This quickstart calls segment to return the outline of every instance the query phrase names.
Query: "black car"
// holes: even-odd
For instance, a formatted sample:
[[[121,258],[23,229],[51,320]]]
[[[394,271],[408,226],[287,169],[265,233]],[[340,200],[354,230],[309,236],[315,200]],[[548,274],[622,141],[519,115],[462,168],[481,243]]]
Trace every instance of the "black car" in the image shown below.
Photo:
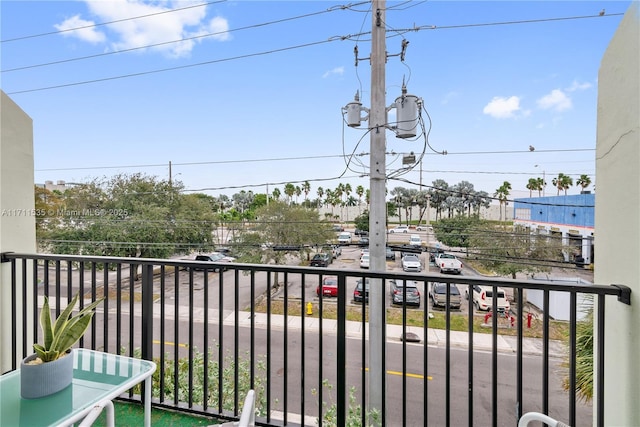
[[[354,232],[355,235],[358,236],[368,236],[369,234],[369,232],[368,231],[356,228]]]
[[[358,243],[358,246],[361,247],[368,247],[369,245],[369,238],[367,237],[361,237]]]
[[[315,267],[328,267],[328,266],[332,261],[332,256],[324,252],[320,253],[315,254],[310,263],[310,266]]]
[[[419,307],[421,300],[420,293],[417,287],[418,282],[411,280],[392,280],[390,283],[390,290],[392,302],[394,304],[402,304],[405,299],[405,292],[406,294],[406,305],[414,305]]]
[[[386,247],[386,255],[385,253],[386,260],[395,260],[396,256],[395,251],[388,247]]]
[[[362,279],[358,281],[354,290],[353,297],[354,302],[361,302],[368,303],[369,293],[369,281],[370,280],[366,279],[364,288],[363,286]]]
[[[197,255],[195,258],[196,261],[201,261],[214,263],[225,262],[223,259],[225,257],[220,254],[215,254],[211,255]],[[206,270],[221,271],[227,270],[226,268],[217,266],[213,267],[208,267],[204,268],[199,266],[193,268],[194,271]]]

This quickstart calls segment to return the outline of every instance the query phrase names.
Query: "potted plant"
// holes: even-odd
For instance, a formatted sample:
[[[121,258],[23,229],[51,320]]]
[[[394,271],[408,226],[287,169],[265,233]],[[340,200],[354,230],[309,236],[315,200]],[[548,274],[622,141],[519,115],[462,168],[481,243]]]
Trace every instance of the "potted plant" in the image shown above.
[[[43,397],[57,392],[65,388],[71,383],[73,375],[73,357],[71,348],[84,334],[89,325],[94,314],[94,309],[105,299],[102,298],[85,307],[74,315],[73,310],[79,298],[79,294],[76,295],[53,323],[48,299],[45,295],[43,306],[40,315],[40,324],[43,334],[43,344],[33,344],[35,353],[22,360],[21,365],[21,396],[27,399]]]

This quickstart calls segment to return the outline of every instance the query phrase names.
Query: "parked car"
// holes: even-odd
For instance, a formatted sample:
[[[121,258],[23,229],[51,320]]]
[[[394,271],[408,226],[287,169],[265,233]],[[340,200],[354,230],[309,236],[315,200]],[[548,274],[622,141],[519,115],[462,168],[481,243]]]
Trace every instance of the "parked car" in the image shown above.
[[[456,256],[451,254],[445,253],[439,253],[436,255],[435,262],[436,266],[440,269],[440,273],[448,273],[461,274],[462,270],[462,262],[456,258]]]
[[[341,254],[341,247],[338,245],[326,245],[322,247],[322,251],[327,253],[331,255],[333,259],[337,259]]]
[[[405,254],[402,259],[402,265],[403,271],[408,272],[422,272],[422,265],[420,260],[418,256],[414,254]]]
[[[317,286],[316,292],[317,296],[322,295],[326,297],[338,297],[338,280],[336,276],[327,276],[322,279],[322,284]]]
[[[314,255],[310,262],[310,266],[315,267],[328,267],[328,266],[332,261],[332,256],[331,256],[325,252],[321,252],[323,253],[318,253]]]
[[[413,234],[410,236],[409,245],[413,247],[422,248],[422,241],[420,235],[414,234]]]
[[[365,279],[364,287],[363,284],[363,280],[361,279],[356,283],[356,287],[354,289],[353,298],[354,302],[361,302],[368,303],[369,293],[369,280]]]
[[[409,229],[409,227],[400,225],[401,226],[397,226],[389,230],[389,233],[393,234],[394,233],[408,233]]]
[[[338,236],[338,243],[341,245],[346,245],[351,244],[352,240],[352,236],[350,232],[341,232]]]
[[[366,253],[362,255],[360,259],[360,268],[366,268],[368,269],[370,265],[370,257],[369,253]]]
[[[210,254],[200,254],[195,257],[195,261],[202,261],[214,263],[223,263],[234,262],[235,258],[224,255],[220,253],[215,252]],[[214,271],[224,271],[227,269],[223,267],[215,267],[211,269]],[[198,267],[194,267],[194,270],[205,270],[204,268]]]
[[[433,227],[429,225],[418,225],[416,228],[417,231],[428,231],[432,233],[433,233]]]
[[[370,233],[366,230],[364,230],[356,228],[354,232],[355,235],[358,236],[368,236],[369,234]]]
[[[396,256],[395,251],[388,247],[386,247],[386,255],[385,253],[386,260],[395,260]]]
[[[333,224],[332,227],[333,231],[337,232],[341,232],[344,231],[344,227],[342,225],[338,224]]]
[[[358,242],[358,246],[363,247],[368,247],[369,245],[369,238],[367,237],[361,237],[359,241]]]
[[[471,286],[472,290],[473,303],[478,310],[483,310],[488,311],[492,308],[493,302],[493,286],[488,286],[475,285]],[[504,289],[497,287],[497,312],[509,312],[510,308],[510,304],[506,297]],[[467,289],[466,294],[466,298],[469,299],[469,292]]]
[[[446,303],[447,283],[433,282],[430,289],[429,296],[432,302],[434,308],[439,307],[446,308]],[[461,294],[456,284],[450,283],[452,284],[448,284],[450,289],[449,304],[450,308],[460,309],[461,305]]]
[[[418,282],[411,280],[390,280],[390,289],[392,304],[403,304],[406,291],[406,305],[411,305],[420,306],[421,298],[418,288]]]

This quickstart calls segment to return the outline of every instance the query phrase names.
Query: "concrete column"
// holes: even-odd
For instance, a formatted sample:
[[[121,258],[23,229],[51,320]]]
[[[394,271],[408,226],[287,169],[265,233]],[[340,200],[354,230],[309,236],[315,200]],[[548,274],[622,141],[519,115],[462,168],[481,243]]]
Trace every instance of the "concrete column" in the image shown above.
[[[34,184],[33,128],[32,119],[19,108],[4,92],[0,91],[0,252],[23,252],[34,253],[36,249],[35,238]],[[14,333],[18,339],[18,345],[21,346],[22,329],[13,330],[11,322],[12,305],[10,283],[10,265],[3,262],[0,266],[0,373],[9,370],[13,355],[11,343]],[[20,314],[23,307],[20,300],[15,307]],[[33,343],[27,343],[29,349]],[[33,317],[29,313],[28,320]],[[24,307],[29,306],[25,301]]]
[[[594,279],[597,284],[624,284],[632,289],[631,306],[620,303],[614,298],[606,298],[605,345],[604,424],[608,426],[640,426],[640,371],[639,367],[640,353],[640,113],[640,23],[639,2],[632,2],[603,57],[599,73],[596,160],[596,176],[597,186],[595,216],[596,249]]]

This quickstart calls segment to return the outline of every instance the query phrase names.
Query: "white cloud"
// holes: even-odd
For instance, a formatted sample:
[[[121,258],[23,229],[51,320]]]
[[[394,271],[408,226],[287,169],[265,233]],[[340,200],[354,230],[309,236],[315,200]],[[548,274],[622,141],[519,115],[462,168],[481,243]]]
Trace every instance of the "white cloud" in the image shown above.
[[[114,39],[109,43],[112,50],[122,50],[154,45],[151,49],[162,52],[173,57],[188,56],[196,44],[211,39],[222,41],[229,39],[229,34],[223,32],[228,30],[228,21],[221,17],[215,17],[206,21],[206,7],[195,7],[173,12],[168,11],[185,6],[185,2],[169,2],[147,3],[140,0],[115,0],[113,1],[85,1],[96,22],[106,22],[119,21],[102,27],[104,33],[99,33],[94,28],[86,29],[96,34],[101,34],[101,39],[96,36],[93,42],[106,42],[105,34]],[[78,30],[71,34],[83,40],[90,41],[89,35],[81,33],[85,30]],[[172,43],[173,41],[187,39],[214,33],[212,37],[204,37]],[[68,20],[61,24],[69,25]],[[77,18],[80,22],[88,22]]]
[[[574,80],[571,85],[571,86],[567,87],[566,90],[568,92],[572,92],[580,90],[584,90],[588,89],[592,87],[592,84],[588,82],[579,82],[576,80]]]
[[[516,96],[512,96],[508,98],[504,97],[495,97],[483,108],[483,113],[499,119],[512,118],[516,117],[516,113],[521,112],[520,103],[520,98]],[[523,114],[528,115],[528,112],[523,112]]]
[[[90,43],[103,43],[106,39],[105,35],[94,27],[95,23],[91,21],[84,20],[77,15],[67,19],[60,24],[53,25],[59,31],[64,31],[60,34],[67,37],[73,36]],[[75,28],[80,28],[72,31],[67,31]]]
[[[554,89],[548,94],[537,100],[537,104],[539,108],[544,109],[549,109],[553,110],[557,112],[561,112],[572,108],[572,101],[562,90],[558,89]]]
[[[332,75],[343,75],[344,73],[344,67],[340,66],[342,67],[336,67],[331,70],[328,71],[323,74],[322,78],[327,78],[331,76]]]

